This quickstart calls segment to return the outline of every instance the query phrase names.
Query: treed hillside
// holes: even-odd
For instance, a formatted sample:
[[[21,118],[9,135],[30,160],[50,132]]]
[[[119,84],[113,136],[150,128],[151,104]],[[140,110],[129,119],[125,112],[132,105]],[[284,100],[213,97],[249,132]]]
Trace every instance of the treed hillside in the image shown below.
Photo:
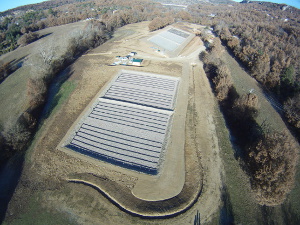
[[[215,38],[214,42],[207,48],[207,52],[202,52],[200,56],[204,64],[204,68],[208,78],[210,79],[212,88],[218,101],[226,122],[231,134],[234,138],[233,142],[237,150],[236,155],[240,160],[242,167],[249,176],[252,189],[256,199],[261,205],[273,206],[282,204],[293,187],[295,180],[298,147],[296,142],[287,131],[277,130],[278,124],[272,126],[272,119],[264,119],[263,124],[258,117],[262,112],[260,105],[262,99],[257,94],[250,92],[246,93],[237,88],[236,76],[244,76],[241,74],[233,74],[230,68],[221,57],[224,51],[219,38]],[[244,86],[248,82],[244,79]]]
[[[46,1],[39,3],[26,5],[11,9],[8,10],[0,13],[0,16],[4,16],[9,15],[15,12],[15,11],[19,11],[36,10],[44,10],[57,7],[64,5],[72,4],[77,3],[86,2],[89,0],[49,0],[51,1]]]
[[[237,3],[232,0],[155,0],[153,1],[161,3],[166,4],[185,5],[200,4],[233,4]]]
[[[219,36],[221,40],[257,81],[259,81],[264,87],[275,95],[282,105],[278,110],[285,114],[286,119],[295,130],[298,136],[300,135],[300,126],[299,122],[300,118],[300,104],[299,100],[300,90],[300,66],[299,62],[300,54],[300,10],[293,7],[288,7],[282,4],[264,3],[256,3],[227,5],[221,7],[214,5],[196,5],[190,6],[189,11],[192,16],[194,22],[213,27],[215,34]]]
[[[256,200],[262,205],[278,205],[284,202],[288,193],[292,190],[295,179],[298,151],[298,146],[288,133],[283,131],[279,132],[271,129],[268,124],[257,122],[259,100],[257,96],[251,92],[246,95],[239,95],[236,91],[229,69],[225,63],[219,58],[222,53],[221,42],[245,70],[261,84],[265,93],[269,96],[273,94],[273,98],[268,99],[290,125],[291,130],[300,139],[300,97],[300,67],[298,60],[300,56],[300,28],[299,24],[300,18],[300,10],[284,5],[268,3],[248,3],[246,4],[225,5],[221,7],[211,4],[190,6],[189,11],[194,22],[207,25],[207,29],[201,35],[208,46],[208,53],[201,55],[206,73],[211,81],[212,87],[218,100],[230,131],[235,138],[235,144],[241,152],[238,156],[242,163],[244,169],[249,176],[252,190],[255,194]],[[211,44],[211,31],[209,26],[217,37]]]
[[[49,27],[71,23],[90,18],[106,20],[112,15],[118,12],[114,20],[116,21],[109,21],[112,27],[118,27],[129,23],[138,22],[146,20],[150,20],[159,15],[163,15],[163,11],[167,9],[161,8],[160,4],[147,1],[132,1],[129,3],[125,1],[104,1],[100,0],[94,1],[71,1],[61,0],[63,1],[54,0],[32,5],[33,6],[24,6],[3,13],[0,22],[0,54],[2,54],[13,50],[20,45],[17,40],[23,35]]]

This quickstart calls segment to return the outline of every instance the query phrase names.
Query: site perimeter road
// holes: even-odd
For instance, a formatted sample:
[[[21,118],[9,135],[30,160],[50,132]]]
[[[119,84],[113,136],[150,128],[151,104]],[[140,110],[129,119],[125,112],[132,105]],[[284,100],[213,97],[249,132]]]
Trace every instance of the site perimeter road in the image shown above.
[[[136,39],[131,37],[140,37],[148,34],[147,22],[127,26],[120,29],[121,34],[131,34],[126,39],[126,46],[123,41],[117,43],[112,40],[81,58],[71,66],[70,70],[72,71],[69,82],[73,81],[77,83],[76,89],[60,109],[46,121],[35,143],[26,163],[21,181],[11,204],[7,215],[13,219],[14,215],[22,215],[21,212],[26,214],[32,204],[38,204],[51,211],[60,211],[75,218],[77,223],[94,224],[114,224],[118,223],[127,224],[156,224],[155,220],[143,220],[129,215],[121,211],[108,201],[98,192],[85,185],[68,183],[65,181],[71,178],[82,177],[81,174],[88,174],[99,180],[110,180],[126,190],[132,190],[138,182],[138,177],[124,170],[115,170],[111,167],[101,165],[97,166],[81,159],[69,156],[56,150],[56,146],[74,121],[98,91],[121,67],[106,67],[114,58],[113,54],[120,55],[128,53],[129,49],[140,52],[151,61],[147,67],[135,68],[131,69],[170,75],[181,75],[182,67],[189,67],[191,71],[189,75],[189,95],[185,131],[185,149],[189,148],[191,156],[195,161],[199,161],[203,169],[201,173],[194,169],[195,162],[190,157],[186,164],[186,173],[201,176],[203,184],[200,197],[196,195],[191,209],[176,217],[166,220],[160,220],[159,224],[184,224],[191,223],[196,210],[200,210],[201,216],[201,222],[207,222],[218,209],[220,203],[221,171],[222,167],[214,123],[214,110],[216,110],[215,100],[208,81],[198,57],[201,46],[185,57],[179,57],[168,59],[162,57],[156,53],[149,51],[149,46],[145,46]],[[104,51],[112,52],[111,56],[96,54]],[[196,180],[186,180],[188,186]],[[119,193],[111,192],[112,196]],[[133,31],[126,33],[126,29]]]
[[[177,94],[177,102],[175,108],[174,117],[173,115],[171,130],[170,129],[171,134],[169,138],[168,144],[162,170],[159,176],[152,176],[139,179],[132,191],[132,194],[138,198],[150,201],[155,201],[168,199],[173,197],[177,195],[181,192],[184,185],[185,179],[184,145],[185,143],[185,131],[186,117],[188,102],[188,94],[190,67],[186,62],[182,69],[182,77],[181,75],[179,90]]]

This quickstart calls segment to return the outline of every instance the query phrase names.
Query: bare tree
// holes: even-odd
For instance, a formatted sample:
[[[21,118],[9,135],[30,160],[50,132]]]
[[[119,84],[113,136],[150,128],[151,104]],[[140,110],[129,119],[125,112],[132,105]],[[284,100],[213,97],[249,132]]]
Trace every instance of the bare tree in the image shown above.
[[[222,44],[220,38],[216,37],[218,38],[214,38],[213,43],[210,45],[209,50],[212,54],[215,54],[220,55],[220,54],[222,51]]]
[[[34,78],[36,79],[30,78],[27,82],[27,93],[29,104],[30,109],[32,110],[44,103],[47,89],[45,82],[43,79],[44,78]]]
[[[173,23],[174,22],[174,18],[170,16],[166,17],[157,17],[152,20],[149,24],[148,27],[149,27],[149,31],[153,31],[163,28],[168,25]]]
[[[299,129],[300,127],[300,94],[298,94],[292,98],[288,99],[284,104],[284,111],[289,123],[290,123],[295,127]]]
[[[290,192],[294,184],[295,179],[296,167],[298,159],[298,146],[294,139],[286,132],[278,133],[279,132],[274,132],[263,135],[264,136],[256,145],[252,147],[249,156],[249,166],[251,174],[251,182],[252,188],[255,192],[256,198],[260,204],[272,206],[281,204],[286,199],[286,195]]]
[[[11,72],[10,63],[8,62],[4,63],[0,62],[0,82],[6,78]]]
[[[251,119],[255,118],[258,114],[258,97],[256,94],[252,93],[248,93],[241,96],[234,101],[232,108],[232,116],[241,122],[244,121],[244,125],[247,126],[252,125],[248,123],[249,119]]]
[[[221,64],[218,68],[216,72],[217,74],[213,79],[213,83],[215,84],[215,88],[216,96],[219,101],[222,101],[227,98],[229,91],[233,84],[231,76],[230,71],[226,65],[225,64]]]
[[[234,107],[245,108],[251,108],[258,109],[258,98],[256,94],[250,92],[250,93],[243,95],[237,99],[234,103]]]
[[[55,56],[55,46],[53,42],[51,43],[48,42],[47,44],[40,44],[38,49],[39,55],[41,58],[44,64],[50,66],[53,61],[53,60]]]
[[[27,143],[30,138],[30,133],[22,124],[18,124],[17,122],[17,124],[9,128],[6,128],[3,132],[3,137],[5,138],[6,142],[6,143],[12,150],[13,151],[18,151],[23,150]]]
[[[21,46],[21,47],[24,46],[25,46],[37,40],[40,36],[37,32],[28,32],[30,33],[26,33],[19,38],[17,42],[17,44]]]

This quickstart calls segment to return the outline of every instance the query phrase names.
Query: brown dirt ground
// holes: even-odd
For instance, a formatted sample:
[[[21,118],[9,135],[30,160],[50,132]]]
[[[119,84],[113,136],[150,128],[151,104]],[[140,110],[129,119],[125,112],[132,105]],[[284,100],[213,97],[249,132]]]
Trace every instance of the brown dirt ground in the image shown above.
[[[221,174],[222,166],[214,122],[214,112],[217,108],[210,86],[198,57],[201,45],[194,51],[186,50],[187,57],[179,57],[172,59],[167,59],[156,53],[139,39],[150,33],[147,31],[148,21],[136,24],[128,25],[116,31],[114,38],[77,60],[70,68],[72,74],[68,80],[78,83],[76,88],[63,106],[45,121],[28,156],[19,185],[10,203],[6,218],[7,222],[12,221],[19,215],[26,212],[26,206],[32,198],[38,199],[41,206],[49,211],[57,211],[64,212],[66,216],[74,218],[78,224],[192,224],[197,210],[201,211],[201,223],[209,222],[217,211],[220,203]],[[104,85],[121,69],[140,70],[144,72],[158,73],[174,76],[181,76],[183,65],[190,67],[189,82],[188,104],[185,131],[185,154],[186,168],[185,172],[186,180],[182,191],[179,195],[181,201],[191,202],[195,199],[193,206],[187,211],[173,218],[154,220],[135,217],[122,211],[101,194],[95,188],[82,184],[66,182],[70,178],[82,179],[95,184],[121,202],[124,194],[129,193],[138,181],[138,176],[126,171],[116,170],[103,164],[96,166],[92,163],[56,150],[56,147],[79,115]],[[106,66],[112,63],[116,55],[125,55],[130,51],[138,51],[139,57],[146,58],[147,66],[140,67]],[[197,198],[197,190],[202,192]],[[131,195],[127,194],[122,201]],[[189,46],[195,48],[196,43]],[[127,199],[134,200],[131,196]],[[138,209],[140,205],[135,205]]]

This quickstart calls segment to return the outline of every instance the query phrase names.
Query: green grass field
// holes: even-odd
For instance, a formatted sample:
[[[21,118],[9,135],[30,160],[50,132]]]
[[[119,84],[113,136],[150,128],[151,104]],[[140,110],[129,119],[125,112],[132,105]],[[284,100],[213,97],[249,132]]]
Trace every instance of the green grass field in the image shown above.
[[[217,112],[220,113],[216,119],[217,121],[217,134],[218,136],[221,155],[223,161],[224,169],[223,177],[224,187],[222,200],[224,205],[221,209],[221,221],[233,222],[236,224],[260,224],[256,222],[258,221],[260,212],[258,204],[255,201],[251,192],[250,183],[248,177],[242,169],[239,162],[235,157],[233,148],[229,139],[229,132],[227,128],[221,112]]]
[[[36,195],[31,196],[30,200],[29,200],[26,208],[23,213],[20,214],[17,218],[10,222],[4,222],[3,225],[13,224],[16,225],[30,225],[34,224],[37,225],[53,225],[64,224],[68,225],[77,224],[71,216],[69,217],[68,218],[64,212],[53,211],[55,210],[50,211],[46,209],[42,206],[38,200],[41,196],[35,196],[38,194],[34,194]]]
[[[55,57],[59,57],[61,55],[65,53],[67,47],[65,39],[61,39],[61,33],[64,33],[64,35],[69,36],[74,32],[83,28],[85,24],[84,22],[78,22],[76,23],[48,28],[40,31],[40,35],[50,34],[45,37],[24,47],[20,47],[11,52],[0,56],[0,61],[5,63],[10,61],[22,59],[20,63],[22,66],[13,73],[6,78],[0,85],[0,96],[2,96],[0,99],[0,128],[8,128],[14,125],[16,121],[23,111],[26,110],[27,98],[26,100],[27,84],[27,80],[31,77],[35,77],[37,74],[31,74],[31,70],[30,66],[24,66],[26,65],[25,61],[29,58],[37,55],[41,48],[51,45],[55,50]]]

